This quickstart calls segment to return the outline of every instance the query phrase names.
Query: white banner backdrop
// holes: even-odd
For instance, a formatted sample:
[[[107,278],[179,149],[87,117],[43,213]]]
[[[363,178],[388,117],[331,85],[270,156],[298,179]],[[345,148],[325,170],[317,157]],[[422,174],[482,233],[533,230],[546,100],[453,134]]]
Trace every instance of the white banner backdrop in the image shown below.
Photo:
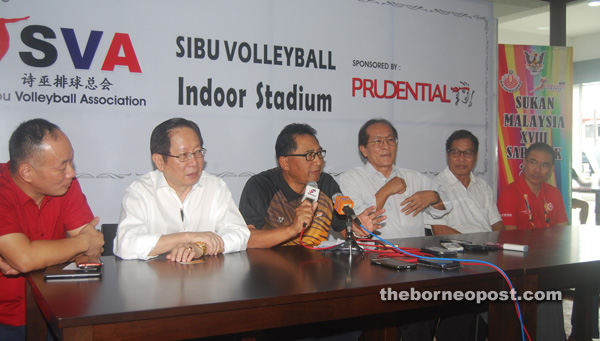
[[[224,178],[237,201],[248,176],[277,165],[274,154],[275,137],[287,123],[304,122],[316,127],[321,145],[327,150],[325,170],[335,175],[361,164],[357,144],[358,129],[368,118],[383,117],[393,122],[399,133],[398,165],[433,175],[445,167],[444,142],[454,129],[470,129],[480,140],[480,153],[476,172],[494,184],[496,139],[492,70],[495,41],[491,4],[485,1],[466,0],[396,1],[340,0],[265,1],[146,1],[142,2],[102,1],[4,1],[0,5],[0,161],[8,161],[8,138],[18,124],[30,118],[43,117],[59,125],[67,133],[75,149],[76,172],[93,210],[106,223],[117,222],[124,188],[138,176],[153,169],[148,146],[150,133],[157,124],[171,117],[185,117],[199,123],[207,150],[205,170]]]

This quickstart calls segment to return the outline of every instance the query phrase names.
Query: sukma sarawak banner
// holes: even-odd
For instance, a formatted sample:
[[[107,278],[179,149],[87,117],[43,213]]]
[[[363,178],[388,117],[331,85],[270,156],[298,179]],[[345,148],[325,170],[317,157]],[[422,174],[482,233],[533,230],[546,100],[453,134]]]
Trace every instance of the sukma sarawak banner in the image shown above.
[[[28,1],[8,0],[0,2],[0,163],[8,160],[8,138],[17,125],[27,119],[41,116],[61,126],[74,145],[76,173],[93,210],[106,224],[118,220],[123,189],[140,175],[152,170],[148,141],[153,128],[166,119],[179,116],[196,121],[201,129],[207,150],[205,170],[226,180],[236,202],[249,175],[277,166],[274,153],[275,137],[285,125],[294,122],[308,123],[317,129],[320,143],[327,152],[325,171],[335,175],[362,164],[356,140],[360,126],[370,118],[381,117],[391,120],[399,132],[398,165],[433,175],[445,168],[445,140],[456,129],[470,129],[481,141],[476,172],[495,184],[496,134],[493,101],[494,24],[491,3],[481,0],[418,0],[396,1],[351,0],[309,0],[271,1],[267,0],[139,1]]]
[[[568,214],[571,206],[570,199],[571,183],[570,178],[572,135],[572,47],[531,46],[521,45],[499,45],[499,62],[498,75],[499,79],[498,112],[498,162],[499,166],[498,193],[507,185],[516,180],[523,173],[523,159],[526,148],[537,142],[544,142],[553,147],[557,156],[554,169],[554,173],[548,182],[558,188],[562,192]]]

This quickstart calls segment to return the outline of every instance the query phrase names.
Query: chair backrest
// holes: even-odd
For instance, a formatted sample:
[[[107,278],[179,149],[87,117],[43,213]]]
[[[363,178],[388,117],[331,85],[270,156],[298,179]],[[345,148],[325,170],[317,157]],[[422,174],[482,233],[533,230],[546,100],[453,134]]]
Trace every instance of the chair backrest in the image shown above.
[[[110,256],[114,255],[113,251],[113,247],[114,239],[116,235],[117,229],[118,224],[102,224],[101,227],[101,231],[104,235],[104,251],[101,256]]]

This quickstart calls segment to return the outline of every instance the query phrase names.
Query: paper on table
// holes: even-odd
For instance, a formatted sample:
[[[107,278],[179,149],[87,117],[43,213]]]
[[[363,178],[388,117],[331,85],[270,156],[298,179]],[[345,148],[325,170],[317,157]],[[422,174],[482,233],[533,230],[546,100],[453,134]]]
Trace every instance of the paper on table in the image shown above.
[[[72,262],[70,263],[62,269],[65,270],[78,270],[77,266],[75,262]]]
[[[184,262],[180,261],[177,263],[182,264],[198,264],[203,263],[206,261],[202,259],[196,259],[198,260],[193,260],[188,262]]]

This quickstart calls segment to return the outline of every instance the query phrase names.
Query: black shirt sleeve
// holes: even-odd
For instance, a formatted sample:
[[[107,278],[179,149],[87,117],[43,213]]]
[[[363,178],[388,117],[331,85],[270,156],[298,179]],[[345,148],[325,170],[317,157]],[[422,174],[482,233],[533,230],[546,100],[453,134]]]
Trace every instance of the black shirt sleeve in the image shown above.
[[[246,183],[241,195],[239,207],[241,213],[247,225],[253,225],[255,228],[260,229],[265,225],[265,220],[266,214],[272,195],[270,195],[265,191],[267,186],[261,186],[262,180],[261,174],[258,174],[251,177]]]
[[[338,184],[332,176],[326,173],[323,173],[320,180],[318,184],[322,192],[331,200],[333,195],[337,193],[341,193],[341,190]],[[332,218],[331,227],[334,231],[339,232],[346,229],[345,228],[346,225],[344,216],[340,216],[337,212],[333,211]]]

